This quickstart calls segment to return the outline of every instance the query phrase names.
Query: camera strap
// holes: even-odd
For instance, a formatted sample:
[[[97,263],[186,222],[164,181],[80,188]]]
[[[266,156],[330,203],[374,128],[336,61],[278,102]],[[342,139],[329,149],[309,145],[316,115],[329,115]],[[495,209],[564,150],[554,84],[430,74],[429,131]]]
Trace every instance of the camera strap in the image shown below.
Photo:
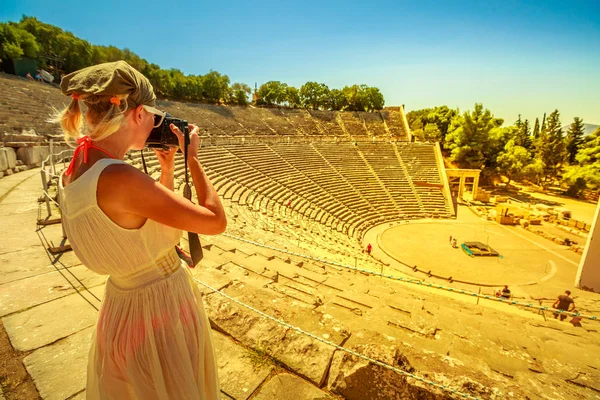
[[[193,232],[188,232],[188,237],[189,247],[193,264],[194,265],[190,267],[194,267],[203,259],[203,252],[199,238],[197,233]],[[185,182],[183,194],[186,199],[192,201],[192,193],[191,188],[189,183],[188,168],[188,148],[190,141],[189,134],[185,134],[184,137],[185,152],[184,153],[184,162]]]
[[[187,263],[189,267],[194,268],[203,258],[203,252],[199,238],[197,233],[192,232],[188,232],[188,239],[191,258],[185,254],[177,245],[176,247],[178,255]],[[189,179],[187,161],[188,157],[187,150],[189,143],[189,135],[185,135],[185,150],[184,155],[185,183],[183,193],[184,197],[190,201],[192,201],[192,192],[189,183]],[[144,156],[143,150],[140,151],[144,171],[147,175],[148,172]]]

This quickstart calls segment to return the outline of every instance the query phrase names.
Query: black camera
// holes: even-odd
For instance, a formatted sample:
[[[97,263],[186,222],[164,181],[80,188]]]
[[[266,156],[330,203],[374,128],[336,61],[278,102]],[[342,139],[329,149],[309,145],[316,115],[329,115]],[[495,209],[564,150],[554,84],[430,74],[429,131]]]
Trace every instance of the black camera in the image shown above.
[[[171,131],[170,124],[173,124],[180,129],[186,139],[186,143],[189,143],[189,126],[186,120],[179,119],[174,117],[167,112],[161,123],[158,127],[153,128],[149,136],[146,141],[146,146],[150,148],[158,148],[167,149],[173,147],[179,147],[178,137]],[[155,115],[155,119],[160,119],[161,115]]]

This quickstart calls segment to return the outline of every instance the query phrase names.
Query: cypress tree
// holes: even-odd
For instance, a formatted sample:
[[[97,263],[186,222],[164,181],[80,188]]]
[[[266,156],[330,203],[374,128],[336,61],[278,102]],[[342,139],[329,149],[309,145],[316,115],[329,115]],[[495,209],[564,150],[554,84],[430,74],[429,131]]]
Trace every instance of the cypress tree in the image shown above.
[[[568,129],[567,134],[565,140],[568,162],[572,165],[576,163],[576,157],[580,147],[583,142],[584,128],[583,121],[579,117],[575,117],[573,122]]]
[[[562,169],[562,165],[566,159],[565,144],[560,121],[559,111],[555,110],[549,115],[547,123],[541,131],[536,144],[537,155],[544,164],[544,172],[546,178],[556,178]],[[544,118],[544,123],[546,122]]]
[[[540,129],[539,118],[536,117],[535,123],[533,131],[533,135],[534,139],[537,139],[539,135]]]

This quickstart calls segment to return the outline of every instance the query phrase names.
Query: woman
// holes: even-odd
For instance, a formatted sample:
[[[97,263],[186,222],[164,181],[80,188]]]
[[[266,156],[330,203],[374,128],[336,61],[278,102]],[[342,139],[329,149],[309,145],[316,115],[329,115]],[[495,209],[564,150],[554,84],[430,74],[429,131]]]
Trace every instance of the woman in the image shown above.
[[[226,229],[226,216],[217,194],[198,161],[198,127],[191,125],[188,164],[197,194],[197,206],[173,192],[174,151],[156,151],[161,167],[161,175],[159,183],[122,160],[128,151],[142,149],[153,127],[161,122],[165,114],[156,109],[153,88],[145,77],[123,61],[89,67],[67,75],[61,81],[61,92],[72,97],[71,104],[56,117],[68,138],[79,138],[72,162],[58,181],[63,224],[72,248],[83,264],[97,273],[109,275],[88,361],[87,399],[219,399],[219,387],[209,324],[201,300],[201,294],[174,250],[184,230],[205,234],[219,234]],[[183,134],[172,125],[171,130],[176,134],[183,150]],[[85,103],[86,113],[82,114],[79,102]]]

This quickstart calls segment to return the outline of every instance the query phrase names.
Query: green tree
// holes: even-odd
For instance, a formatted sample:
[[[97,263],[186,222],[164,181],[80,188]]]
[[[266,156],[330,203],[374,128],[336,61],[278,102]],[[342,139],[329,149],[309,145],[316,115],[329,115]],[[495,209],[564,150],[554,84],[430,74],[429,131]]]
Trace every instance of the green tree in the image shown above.
[[[433,108],[429,108],[413,111],[407,113],[407,119],[411,130],[418,137],[419,137],[419,130],[423,130],[428,124],[435,124],[439,130],[440,134],[440,142],[444,142],[453,118],[458,115],[458,110],[450,109],[444,105]],[[420,132],[422,136],[424,132]]]
[[[508,179],[508,185],[514,179],[518,179],[524,175],[526,168],[530,163],[531,155],[526,148],[518,145],[514,139],[510,139],[506,144],[503,151],[499,154],[496,161],[497,163],[499,172],[505,175]]]
[[[269,81],[260,86],[258,93],[260,100],[265,104],[270,106],[275,104],[280,105],[287,100],[287,91],[288,85],[279,81]]]
[[[544,113],[543,116],[542,123],[540,127],[540,132],[544,131],[546,128],[546,113]]]
[[[515,144],[524,148],[529,149],[532,144],[532,140],[530,135],[530,131],[529,122],[526,118],[525,122],[521,120],[521,116],[519,113],[518,119],[515,123],[516,130],[515,137]]]
[[[308,107],[314,109],[322,109],[327,107],[329,101],[330,93],[328,86],[323,83],[311,82],[306,82],[300,89],[300,99],[304,107]]]
[[[301,105],[300,96],[298,88],[297,88],[293,86],[288,86],[286,90],[286,100],[289,106],[295,108]]]
[[[576,197],[580,195],[585,188],[588,188],[596,190],[600,188],[600,127],[593,134],[588,137],[581,146],[576,158],[578,165],[568,167],[563,177],[563,183],[568,185],[567,194]]]
[[[539,118],[536,117],[535,123],[533,131],[533,138],[536,139],[538,138],[540,130]]]
[[[540,159],[544,166],[544,183],[550,180],[557,178],[562,170],[566,155],[565,146],[560,120],[560,115],[557,109],[548,116],[548,120],[542,124],[543,128],[540,132],[535,144],[536,156]]]
[[[563,177],[563,182],[570,186],[567,191],[567,194],[574,196],[579,196],[584,189],[588,188],[596,190],[600,188],[600,128],[597,128],[581,146],[576,158],[579,165],[568,167],[566,172]]]
[[[368,87],[364,89],[366,93],[367,102],[366,106],[365,111],[382,110],[385,103],[384,98],[382,94],[378,88],[374,87]]]
[[[589,136],[587,140],[584,141],[576,158],[577,162],[582,166],[600,163],[600,126],[596,131]]]
[[[39,50],[39,46],[34,35],[23,29],[11,22],[7,23],[0,23],[0,63],[2,60],[15,59],[19,59],[25,56],[26,57],[35,58]]]
[[[584,129],[583,121],[579,118],[575,117],[573,122],[568,129],[565,141],[568,162],[571,166],[575,163],[577,154],[582,143],[583,143]]]
[[[230,102],[235,104],[242,105],[248,105],[248,97],[251,93],[251,88],[247,84],[241,83],[233,83],[231,87],[232,94]]]
[[[441,132],[437,124],[433,123],[428,123],[424,128],[422,132],[423,132],[423,137],[421,140],[425,141],[436,142],[441,140]]]
[[[162,69],[156,64],[148,64],[143,72],[145,76],[149,79],[153,86],[156,93],[162,96],[169,97],[173,96],[174,83],[169,72]]]
[[[346,99],[342,90],[338,89],[331,89],[330,92],[328,102],[329,107],[331,110],[338,111],[344,110],[347,106]]]
[[[203,76],[203,98],[207,101],[212,103],[216,103],[220,102],[225,99],[228,92],[229,86],[230,81],[228,75],[223,75],[216,71],[211,70],[210,72]]]
[[[473,111],[464,113],[454,118],[446,138],[445,148],[451,152],[450,159],[467,168],[481,168],[489,164],[489,153],[497,147],[498,138],[507,136],[505,131],[496,131],[494,135],[491,135],[493,129],[498,128],[502,125],[503,121],[494,117],[488,109],[484,109],[482,103],[476,103]]]

